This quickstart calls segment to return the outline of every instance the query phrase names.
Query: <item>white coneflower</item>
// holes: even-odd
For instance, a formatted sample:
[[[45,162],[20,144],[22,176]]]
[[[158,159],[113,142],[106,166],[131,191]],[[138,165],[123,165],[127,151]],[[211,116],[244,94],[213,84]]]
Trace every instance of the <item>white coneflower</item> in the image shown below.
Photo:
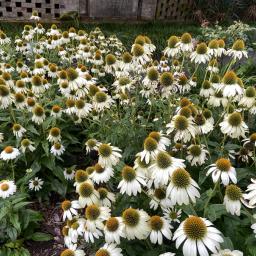
[[[79,76],[79,74],[76,70],[72,68],[69,68],[65,71],[67,72],[68,84],[70,89],[72,90],[76,90],[86,84],[86,80],[83,77]]]
[[[128,52],[124,52],[122,56],[122,62],[119,64],[121,65],[121,69],[125,71],[130,71],[134,69],[133,65],[132,64],[132,55]]]
[[[66,106],[65,113],[71,116],[74,116],[72,115],[77,113],[77,109],[75,100],[74,100],[70,98],[71,99],[67,99],[66,102]],[[80,107],[83,108],[85,104],[84,103],[83,101],[81,104],[77,103],[82,106]]]
[[[223,39],[219,39],[218,42],[218,47],[219,45],[218,50],[217,56],[220,57],[224,55],[226,55],[225,43]]]
[[[45,88],[43,84],[43,80],[41,76],[37,75],[35,76],[33,76],[31,80],[32,88],[31,88],[33,93],[37,95],[40,94],[44,93],[45,92]]]
[[[244,199],[248,200],[249,201],[248,205],[251,207],[255,208],[256,206],[256,179],[253,179],[252,177],[251,181],[252,183],[247,186],[246,194],[244,194]]]
[[[63,235],[64,245],[68,248],[70,248],[73,244],[71,237],[69,235],[69,225],[68,227],[67,225],[63,227],[61,231],[62,237]]]
[[[212,124],[213,125],[215,121],[214,120],[213,116],[212,115],[212,111],[206,108],[206,109],[203,110],[202,113],[204,117],[206,120],[206,122],[208,122]]]
[[[212,59],[209,63],[209,64],[206,70],[211,72],[211,75],[217,75],[215,74],[219,73],[219,71],[218,64],[216,59]]]
[[[16,93],[26,93],[28,89],[27,90],[26,84],[25,82],[21,80],[17,80],[15,84],[16,88],[15,89]]]
[[[101,206],[105,206],[111,208],[113,201],[114,203],[116,199],[115,198],[115,194],[107,190],[106,188],[101,187],[96,190],[99,192],[99,205]]]
[[[239,102],[239,105],[243,107],[250,108],[254,106],[256,102],[256,91],[254,87],[252,86],[248,86],[250,87],[247,87],[244,94]]]
[[[178,210],[173,207],[171,208],[169,208],[163,209],[164,218],[167,218],[165,219],[172,223],[173,222],[180,223],[179,217],[180,219],[182,211],[181,209]]]
[[[95,241],[95,239],[99,239],[103,235],[101,231],[102,230],[96,229],[95,231],[91,231],[87,228],[85,219],[79,219],[81,220],[79,221],[83,220],[84,223],[83,224],[79,226],[78,231],[79,229],[79,232],[83,234],[83,239],[84,237],[85,242],[90,243],[94,243]]]
[[[110,208],[96,205],[97,204],[91,204],[93,205],[88,205],[85,210],[86,224],[85,224],[88,229],[88,230],[93,232],[97,229],[103,230],[104,229],[104,225],[103,222],[110,218]]]
[[[113,85],[116,89],[116,93],[121,91],[122,93],[126,93],[126,91],[130,91],[134,83],[134,81],[130,78],[127,76],[120,76],[122,77],[118,77],[120,78],[114,82]]]
[[[190,56],[191,60],[192,61],[196,63],[196,64],[200,64],[203,63],[203,64],[207,63],[210,59],[211,57],[208,51],[208,48],[206,44],[205,43],[201,43],[197,45],[196,51],[192,52]]]
[[[83,118],[87,117],[90,112],[92,108],[92,105],[89,103],[88,103],[81,99],[79,99],[75,101],[75,107],[74,109],[76,114],[79,118]]]
[[[74,169],[75,168],[70,167],[69,168],[65,168],[63,172],[64,176],[66,180],[73,180],[75,176],[75,172],[76,173]]]
[[[243,95],[244,91],[244,89],[240,86],[238,77],[237,76],[234,71],[230,71],[226,72],[222,80],[222,87],[221,89],[224,97],[230,98]]]
[[[159,82],[159,74],[157,70],[153,67],[149,68],[145,77],[142,81],[142,83],[145,87],[153,92],[156,89]]]
[[[167,253],[160,254],[159,256],[175,256],[175,253],[169,252],[165,252]]]
[[[94,167],[94,171],[90,176],[90,177],[96,184],[103,183],[107,183],[114,174],[114,171],[112,167],[110,166],[102,167],[98,162]]]
[[[15,181],[7,180],[4,180],[0,181],[0,198],[5,198],[3,199],[7,198],[12,195],[16,192],[17,188],[14,182]]]
[[[152,189],[148,191],[150,198],[152,198],[150,202],[149,201],[150,208],[154,209],[155,210],[160,206],[162,209],[167,208],[172,206],[172,202],[171,201],[168,197],[166,193],[166,187],[162,187],[160,188]]]
[[[180,141],[185,142],[185,143],[191,140],[191,138],[194,138],[195,136],[196,131],[192,121],[191,117],[187,118],[184,116],[180,115],[176,115],[172,118],[171,123],[170,123],[165,126],[169,129],[167,129],[167,134],[174,133],[174,140],[175,142]]]
[[[194,204],[196,202],[196,198],[200,198],[200,194],[198,191],[199,187],[197,183],[192,179],[190,175],[185,169],[180,168],[175,170],[172,174],[170,182],[167,188],[167,194],[171,200],[173,205],[177,205],[175,204],[181,205],[183,204],[188,205],[191,200]]]
[[[221,106],[226,107],[228,103],[228,99],[225,97],[223,97],[223,95],[222,91],[218,90],[220,91],[216,91],[214,95],[211,95],[208,101],[208,104],[211,106],[215,107],[219,107]]]
[[[194,117],[194,121],[196,125],[196,130],[197,134],[201,135],[202,134],[207,134],[211,131],[212,131],[214,127],[212,122],[211,121],[206,119],[203,113],[199,113]]]
[[[183,52],[192,52],[194,47],[192,40],[192,38],[190,34],[188,33],[184,33],[181,37],[179,42],[177,42],[176,47],[177,47]]]
[[[120,189],[120,193],[122,194],[126,194],[130,196],[132,195],[136,196],[138,194],[136,193],[141,193],[141,186],[146,186],[145,177],[140,175],[142,175],[143,174],[138,174],[133,168],[129,166],[125,166],[122,170],[122,179],[119,183],[118,185],[118,189]]]
[[[114,102],[112,98],[107,94],[101,91],[98,91],[93,97],[93,108],[97,111],[99,112],[104,110],[105,109],[109,109],[113,103]]]
[[[149,235],[151,243],[161,245],[163,242],[163,236],[169,240],[171,240],[172,236],[171,228],[173,228],[167,220],[162,217],[156,215],[151,217],[150,218],[148,222],[148,223],[150,227],[150,235]]]
[[[169,146],[171,142],[170,143],[170,139],[167,138],[162,131],[158,132],[154,131],[152,132],[147,136],[151,137],[156,140],[158,144],[158,148],[159,150],[163,150],[164,151]]]
[[[174,36],[171,36],[168,40],[168,45],[164,50],[164,55],[165,55],[169,57],[174,57],[179,53],[179,49],[178,45],[177,45],[179,41],[178,37]]]
[[[162,97],[167,98],[171,95],[173,87],[172,87],[174,80],[173,74],[170,72],[163,72],[160,77],[160,84],[162,88],[161,89]]]
[[[140,157],[141,161],[145,161],[146,165],[147,164],[152,160],[155,159],[156,155],[157,154],[159,150],[158,147],[158,143],[155,139],[151,137],[147,137],[144,141],[144,150],[141,152],[137,153],[136,157],[137,156]]]
[[[150,174],[148,170],[149,167],[151,163],[146,164],[145,160],[141,160],[141,159],[140,155],[138,158],[137,156],[134,162],[134,168],[138,174],[140,174],[146,178],[147,179],[149,178]]]
[[[2,160],[7,161],[12,160],[16,158],[20,155],[20,153],[18,149],[11,146],[6,146],[2,152],[1,151],[0,157]]]
[[[94,171],[94,168],[92,167],[87,167],[86,171],[84,170],[76,170],[75,175],[75,181],[74,186],[76,187],[76,191],[78,194],[79,186],[79,185],[86,181],[89,181],[89,183],[92,183],[90,179],[89,178],[89,174],[87,170],[90,169],[91,171],[90,173]]]
[[[150,229],[148,223],[149,218],[150,218],[147,213],[143,210],[131,208],[129,208],[122,212],[122,222],[124,223],[125,227],[125,235],[128,240],[131,240],[136,238],[140,240],[145,239],[147,238],[150,232]]]
[[[39,61],[36,61],[35,64],[33,71],[34,76],[35,75],[40,75],[38,76],[42,75],[43,76],[46,72],[44,68],[44,66],[43,62]],[[33,77],[31,81],[32,83],[33,81]]]
[[[79,238],[80,232],[79,228],[82,224],[82,221],[79,219],[77,219],[75,218],[70,221],[68,219],[67,223],[69,227],[68,232],[68,236],[70,237],[71,241],[72,244],[76,245],[78,241],[78,236]]]
[[[13,132],[13,133],[16,137],[17,138],[22,138],[22,137],[26,131],[26,129],[19,124],[15,123],[12,128]]]
[[[244,255],[243,252],[236,250],[231,251],[230,249],[223,249],[225,250],[221,250],[216,253],[215,253],[210,256],[242,256]]]
[[[10,92],[10,90],[6,85],[0,84],[0,107],[1,109],[5,109],[10,105],[11,105],[13,101],[13,97]]]
[[[65,149],[65,148],[62,144],[58,143],[54,143],[51,148],[50,151],[54,156],[60,156],[64,153]]]
[[[58,127],[55,127],[51,128],[51,129],[47,138],[48,141],[53,143],[57,143],[61,141],[61,131]]]
[[[71,247],[70,245],[70,249],[66,249],[61,252],[60,256],[85,256],[85,252],[82,250],[76,249],[76,245],[72,245]]]
[[[25,101],[26,99],[25,95],[22,93],[15,93],[14,96],[14,102],[16,106],[17,109],[25,109],[26,105],[26,101]]]
[[[95,256],[123,256],[122,251],[122,249],[117,247],[116,245],[112,243],[110,244],[106,243],[106,244],[97,251],[96,250]]]
[[[208,44],[208,48],[209,54],[211,57],[216,57],[218,56],[218,52],[219,44],[217,39],[215,39],[211,40]]]
[[[232,47],[232,49],[230,49],[227,51],[227,55],[232,57],[235,60],[239,60],[243,58],[243,57],[248,58],[248,54],[246,50],[245,49],[245,45],[243,40],[240,39],[235,41]]]
[[[188,147],[188,154],[186,158],[186,160],[188,160],[191,166],[195,166],[199,165],[200,166],[204,164],[207,159],[207,155],[210,153],[205,149],[205,145],[202,144],[200,145],[193,144]]]
[[[172,157],[166,152],[162,151],[160,151],[156,156],[155,161],[149,168],[149,170],[151,174],[151,178],[153,181],[156,188],[163,186],[168,184],[168,181],[174,171],[179,168],[183,168],[185,167],[184,160]]]
[[[245,134],[246,133],[248,132],[248,127],[244,121],[243,120],[242,115],[238,112],[234,112],[230,114],[229,114],[224,117],[224,119],[219,125],[221,128],[221,132],[224,134],[226,134],[232,138],[239,138],[240,136],[244,138],[246,137]]]
[[[10,38],[6,36],[6,34],[2,31],[0,31],[0,45],[3,45],[10,44],[11,40]]]
[[[56,105],[54,105],[51,110],[50,116],[51,115],[52,117],[59,118],[60,118],[62,114],[62,110],[60,106]]]
[[[31,190],[38,191],[42,189],[42,186],[44,182],[43,180],[37,177],[34,178],[29,180],[29,189]]]
[[[43,24],[38,23],[36,27],[35,26],[34,30],[36,33],[42,35],[40,34],[44,34],[45,30],[42,25]]]
[[[131,52],[133,56],[133,62],[134,60],[135,64],[140,65],[144,65],[150,61],[150,57],[146,54],[143,46],[139,44],[134,44],[132,47]]]
[[[26,151],[27,150],[31,152],[33,152],[36,148],[32,145],[34,145],[34,142],[33,142],[28,139],[23,139],[21,142],[20,151],[21,149],[22,153],[25,153]]]
[[[43,123],[46,117],[45,112],[43,107],[39,105],[37,105],[33,108],[32,112],[33,111],[32,121],[37,124],[39,125]]]
[[[242,199],[243,201],[243,197],[241,189],[237,186],[232,184],[227,186],[225,191],[224,202],[223,202],[226,208],[227,212],[232,213],[230,214],[235,215],[240,216],[241,202]]]
[[[81,206],[84,207],[87,205],[97,204],[99,200],[99,195],[98,191],[95,190],[93,185],[91,182],[87,181],[85,182],[83,182],[78,185],[78,189],[79,199],[78,199]]]
[[[125,237],[124,228],[124,224],[121,217],[110,217],[106,222],[104,227],[105,241],[110,244],[113,243],[120,244],[120,238],[123,237],[123,238]]]
[[[117,165],[117,164],[122,156],[119,152],[122,150],[117,147],[113,146],[112,147],[110,143],[108,144],[101,144],[98,146],[98,150],[99,156],[98,163],[103,167],[109,167]]]
[[[61,207],[63,211],[63,221],[67,220],[65,219],[72,220],[73,218],[73,216],[77,216],[78,215],[78,211],[77,210],[82,208],[79,203],[78,201],[72,201],[66,200],[61,203]]]
[[[226,186],[230,183],[230,179],[233,183],[237,183],[236,171],[234,167],[232,167],[230,160],[225,158],[220,158],[213,164],[211,164],[209,169],[206,174],[207,176],[211,174],[212,174],[212,179],[215,184],[219,179],[220,179],[224,186]]]
[[[144,36],[145,41],[144,46],[145,50],[150,53],[152,54],[156,49],[156,46],[152,43],[151,39],[147,36]]]
[[[183,74],[179,74],[176,81],[175,86],[176,84],[176,90],[180,91],[179,92],[183,94],[189,91],[190,91],[191,87],[191,86],[188,79],[186,75],[182,73]],[[175,92],[175,89],[174,90]]]
[[[107,73],[111,73],[114,74],[118,66],[116,57],[114,56],[116,55],[111,54],[107,54],[105,58],[106,65],[105,66],[105,70]]]
[[[204,80],[206,81],[203,81],[202,86],[200,90],[199,95],[203,97],[208,98],[212,95],[214,94],[214,90],[211,85],[211,84],[208,80]]]
[[[256,133],[252,133],[249,138],[247,138],[243,140],[241,140],[245,143],[243,144],[244,146],[248,145],[248,144],[253,146],[256,147]]]
[[[39,21],[40,19],[39,15],[37,11],[33,11],[31,16],[30,19],[32,20]]]
[[[213,227],[213,224],[207,219],[195,216],[190,216],[182,222],[179,227],[174,233],[173,240],[176,240],[176,246],[178,249],[183,242],[183,256],[198,256],[196,255],[204,256],[209,256],[208,249],[215,254],[220,247],[220,243],[224,241],[221,235],[220,231]]]
[[[98,149],[98,141],[95,139],[90,139],[88,140],[87,140],[85,144],[86,148],[86,152],[87,154],[94,150],[97,151]]]
[[[245,147],[241,147],[239,151],[235,154],[238,156],[238,160],[239,160],[244,163],[247,163],[248,164],[253,157],[253,152],[249,150],[249,149]]]

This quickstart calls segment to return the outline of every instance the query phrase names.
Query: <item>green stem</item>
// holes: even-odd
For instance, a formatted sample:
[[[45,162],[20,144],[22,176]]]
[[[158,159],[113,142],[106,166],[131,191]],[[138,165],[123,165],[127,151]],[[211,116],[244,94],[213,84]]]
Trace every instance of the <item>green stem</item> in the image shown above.
[[[210,195],[205,204],[204,208],[204,212],[203,216],[205,217],[208,205],[209,205],[210,201],[214,195],[219,185],[218,183],[220,182],[220,177],[217,182],[216,182],[214,187]]]

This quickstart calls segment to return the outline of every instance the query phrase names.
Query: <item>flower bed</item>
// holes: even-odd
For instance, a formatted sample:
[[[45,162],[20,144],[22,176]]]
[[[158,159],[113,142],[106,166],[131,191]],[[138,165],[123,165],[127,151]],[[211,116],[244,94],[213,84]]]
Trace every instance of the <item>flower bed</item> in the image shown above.
[[[37,14],[33,12],[34,26],[26,25],[22,33],[13,40],[4,31],[0,32],[1,56],[0,97],[1,165],[0,199],[1,247],[0,252],[4,255],[30,255],[25,246],[26,240],[45,241],[53,238],[48,234],[39,231],[39,226],[42,219],[41,213],[30,208],[31,202],[48,202],[53,194],[58,196],[63,213],[63,239],[66,248],[60,256],[83,256],[89,247],[96,256],[143,255],[185,256],[226,255],[254,255],[256,250],[255,243],[256,221],[255,215],[256,200],[255,159],[256,137],[255,129],[256,99],[255,86],[248,77],[238,77],[237,61],[248,57],[244,41],[239,39],[234,42],[232,48],[227,49],[223,39],[213,39],[208,42],[196,42],[189,33],[184,33],[181,37],[171,36],[160,60],[154,60],[155,46],[147,36],[138,35],[130,49],[126,49],[116,36],[105,37],[99,28],[89,32],[72,28],[63,32],[54,24],[47,32],[39,22]],[[229,57],[228,63],[224,65],[221,59]]]

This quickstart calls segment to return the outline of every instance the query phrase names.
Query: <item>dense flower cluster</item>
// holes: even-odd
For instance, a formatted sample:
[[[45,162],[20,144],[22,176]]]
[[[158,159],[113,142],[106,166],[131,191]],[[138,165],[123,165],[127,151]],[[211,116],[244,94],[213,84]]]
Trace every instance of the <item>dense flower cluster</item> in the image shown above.
[[[106,37],[98,27],[90,33],[72,28],[63,32],[54,24],[47,30],[38,22],[39,18],[36,12],[30,18],[36,22],[36,26],[26,25],[20,38],[15,38],[15,47],[8,52],[8,45],[12,40],[0,31],[1,58],[0,79],[0,110],[3,123],[0,127],[1,152],[0,156],[1,162],[10,172],[0,183],[0,198],[6,199],[17,191],[16,180],[24,175],[28,177],[27,184],[31,191],[37,192],[52,184],[53,191],[61,183],[74,183],[72,188],[78,196],[73,200],[64,200],[61,204],[65,224],[62,231],[66,248],[60,256],[85,256],[84,243],[93,244],[99,241],[103,245],[96,250],[96,256],[125,256],[125,244],[131,240],[148,242],[151,249],[153,245],[169,245],[160,247],[156,255],[169,256],[178,255],[191,256],[226,255],[241,256],[242,252],[225,247],[225,226],[214,221],[224,215],[236,220],[242,215],[247,219],[244,223],[251,234],[256,232],[255,210],[256,206],[256,181],[255,177],[256,159],[256,128],[255,124],[256,106],[256,90],[254,84],[244,84],[243,78],[238,76],[235,64],[248,55],[244,42],[240,40],[235,41],[231,49],[226,49],[224,39],[214,39],[208,42],[196,42],[188,32],[179,37],[171,36],[160,60],[153,59],[156,47],[147,36],[138,35],[128,52],[116,36]],[[128,127],[127,138],[134,138],[133,142],[127,141],[124,147],[118,144],[118,126]],[[84,161],[73,166],[68,162],[75,153],[82,152]],[[144,139],[142,146],[138,151],[134,144]],[[27,169],[26,173],[15,172],[16,168]],[[142,126],[144,133],[135,132]],[[100,136],[97,129],[102,129]],[[224,66],[223,59],[228,63]]]

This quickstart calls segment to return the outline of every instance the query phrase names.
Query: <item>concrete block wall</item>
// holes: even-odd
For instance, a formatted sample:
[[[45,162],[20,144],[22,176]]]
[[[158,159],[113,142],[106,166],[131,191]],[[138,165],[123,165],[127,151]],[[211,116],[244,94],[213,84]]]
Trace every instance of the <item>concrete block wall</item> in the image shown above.
[[[25,21],[29,19],[33,10],[37,10],[43,21],[50,21],[58,19],[62,14],[73,11],[79,13],[80,17],[91,20],[98,19],[103,19],[134,20],[151,20],[158,19],[181,20],[185,20],[189,19],[189,10],[192,0],[112,0],[0,0],[0,20],[12,20]]]

